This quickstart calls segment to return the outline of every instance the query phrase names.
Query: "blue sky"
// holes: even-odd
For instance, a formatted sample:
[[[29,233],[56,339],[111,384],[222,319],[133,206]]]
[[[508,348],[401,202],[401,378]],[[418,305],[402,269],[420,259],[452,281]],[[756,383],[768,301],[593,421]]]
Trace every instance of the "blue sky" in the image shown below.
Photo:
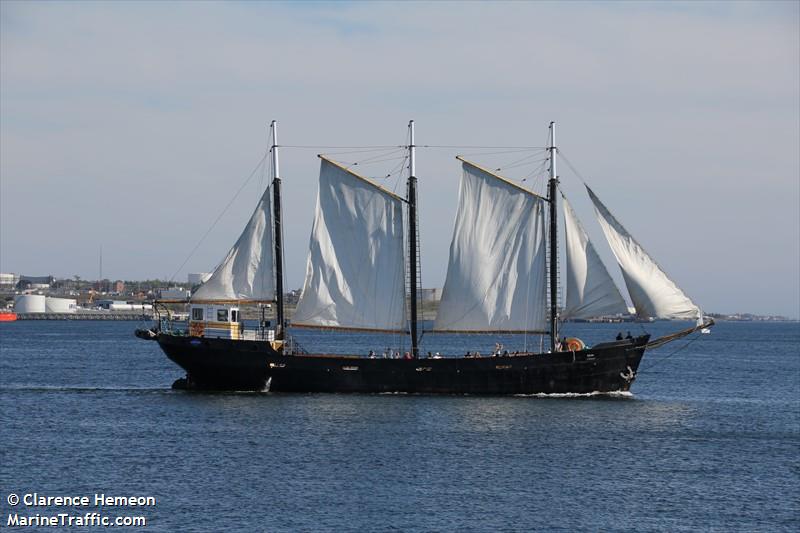
[[[408,3],[17,2],[2,1],[0,11],[0,271],[91,278],[98,275],[98,249],[104,247],[104,276],[123,279],[171,276],[265,152],[268,121],[279,119],[282,145],[392,145],[404,142],[407,120],[415,118],[421,145],[543,146],[549,120],[558,121],[560,148],[615,214],[689,295],[709,311],[800,314],[800,71],[797,2],[587,3],[578,2]],[[452,156],[465,150],[428,149],[418,154],[424,285],[442,286],[456,205],[459,170]],[[318,150],[285,149],[281,157],[285,190],[288,287],[301,286],[316,189]],[[177,277],[211,269],[222,258],[248,218],[265,180],[252,180]],[[595,241],[602,239],[577,178],[561,164],[562,185]],[[611,270],[617,272],[604,242],[596,242]],[[517,168],[509,176],[520,177],[527,169]]]

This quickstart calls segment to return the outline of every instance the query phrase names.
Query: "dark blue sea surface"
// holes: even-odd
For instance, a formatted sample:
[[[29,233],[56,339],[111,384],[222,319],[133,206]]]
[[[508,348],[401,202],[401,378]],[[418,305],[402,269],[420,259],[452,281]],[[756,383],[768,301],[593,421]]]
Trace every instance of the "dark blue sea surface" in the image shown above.
[[[65,508],[10,507],[7,494],[156,496],[156,506],[136,508],[78,508],[71,514],[140,515],[147,517],[149,531],[800,531],[800,326],[796,323],[720,323],[711,334],[678,341],[646,355],[630,396],[558,397],[476,397],[458,396],[283,394],[204,394],[170,390],[170,384],[183,373],[162,354],[156,343],[135,339],[133,322],[20,321],[0,324],[0,507],[3,527],[11,514],[56,514]],[[331,352],[407,349],[397,337],[303,332],[298,339],[308,349]],[[454,355],[476,350],[487,354],[499,339],[507,349],[538,348],[539,338],[428,336],[422,350]],[[571,324],[566,332],[590,343],[614,338],[620,325]],[[644,326],[656,336],[679,328],[684,324],[660,322]],[[642,326],[623,325],[636,335]]]

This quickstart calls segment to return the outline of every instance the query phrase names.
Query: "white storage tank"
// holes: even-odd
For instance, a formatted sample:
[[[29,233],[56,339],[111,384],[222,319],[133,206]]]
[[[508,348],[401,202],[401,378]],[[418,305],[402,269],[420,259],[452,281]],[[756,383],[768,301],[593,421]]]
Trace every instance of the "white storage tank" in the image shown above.
[[[46,297],[43,295],[19,295],[15,297],[14,311],[18,313],[42,313],[46,312]]]
[[[74,299],[46,297],[45,306],[47,313],[75,313],[77,309],[77,301]]]

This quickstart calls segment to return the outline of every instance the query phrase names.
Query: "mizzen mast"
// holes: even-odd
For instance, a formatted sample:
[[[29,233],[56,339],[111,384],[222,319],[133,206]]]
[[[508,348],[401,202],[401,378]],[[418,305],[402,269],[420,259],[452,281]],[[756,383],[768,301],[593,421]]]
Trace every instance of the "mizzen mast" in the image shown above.
[[[548,199],[550,204],[549,223],[549,272],[550,300],[549,319],[550,323],[551,351],[555,352],[558,341],[558,269],[557,212],[557,189],[558,181],[556,165],[555,123],[551,121],[549,126],[550,132],[550,145],[548,149],[550,153],[550,157],[548,189]]]
[[[277,122],[273,119],[271,126],[272,145],[270,149],[272,153],[273,187],[273,206],[274,242],[275,280],[276,312],[277,321],[275,338],[279,340],[284,338],[285,329],[284,306],[283,271],[282,240],[281,199],[281,181],[279,171],[279,162],[277,132]]]
[[[415,176],[415,134],[414,123],[412,119],[409,123],[409,159],[408,198],[409,250],[409,270],[410,314],[410,329],[412,353],[413,358],[419,358],[418,338],[417,293],[417,262],[418,258],[417,241],[417,207],[416,202],[417,196],[416,192],[417,180]]]

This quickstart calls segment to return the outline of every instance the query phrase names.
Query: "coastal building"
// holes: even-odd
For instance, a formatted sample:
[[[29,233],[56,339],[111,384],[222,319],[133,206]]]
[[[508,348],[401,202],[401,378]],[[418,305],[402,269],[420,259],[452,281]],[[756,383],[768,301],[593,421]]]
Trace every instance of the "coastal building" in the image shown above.
[[[38,290],[49,289],[56,279],[52,276],[31,276],[21,275],[15,287],[20,290]]]
[[[191,293],[188,289],[184,289],[179,287],[172,287],[167,289],[161,289],[159,292],[160,296],[158,297],[163,300],[182,300],[190,298]]]
[[[0,273],[0,289],[12,289],[16,286],[20,279],[19,275],[11,273]]]

